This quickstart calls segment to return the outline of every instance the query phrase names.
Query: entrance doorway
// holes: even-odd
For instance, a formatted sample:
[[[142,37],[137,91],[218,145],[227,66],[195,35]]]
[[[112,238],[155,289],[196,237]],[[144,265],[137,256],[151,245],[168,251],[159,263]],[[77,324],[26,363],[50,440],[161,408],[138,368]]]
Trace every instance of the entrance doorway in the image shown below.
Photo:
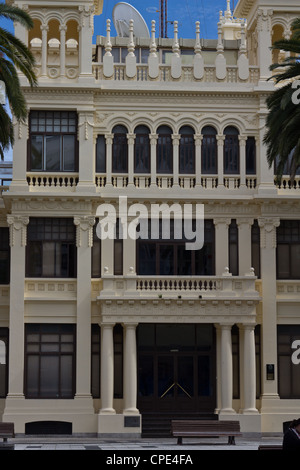
[[[213,325],[203,325],[183,324],[179,325],[169,324],[140,324],[138,328],[138,407],[141,412],[174,412],[174,414],[181,412],[196,412],[213,413],[216,405],[215,362],[215,333]]]

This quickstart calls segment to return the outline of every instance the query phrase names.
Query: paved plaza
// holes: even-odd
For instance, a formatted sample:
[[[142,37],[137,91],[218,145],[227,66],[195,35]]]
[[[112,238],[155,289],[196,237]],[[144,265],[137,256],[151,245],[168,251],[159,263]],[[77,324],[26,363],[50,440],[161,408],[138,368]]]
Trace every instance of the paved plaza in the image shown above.
[[[226,438],[203,439],[187,439],[183,441],[183,445],[177,445],[176,439],[168,438],[170,439],[136,439],[136,440],[120,438],[83,438],[63,437],[27,437],[8,440],[8,444],[14,444],[14,450],[19,451],[30,450],[34,451],[39,450],[60,450],[83,451],[88,450],[109,451],[131,452],[140,451],[147,451],[148,453],[160,451],[180,454],[187,451],[192,452],[206,450],[213,451],[242,451],[240,450],[254,451],[258,450],[259,445],[266,445],[273,444],[280,445],[282,442],[282,437],[264,437],[260,438],[248,437],[236,438],[236,446],[228,445]]]

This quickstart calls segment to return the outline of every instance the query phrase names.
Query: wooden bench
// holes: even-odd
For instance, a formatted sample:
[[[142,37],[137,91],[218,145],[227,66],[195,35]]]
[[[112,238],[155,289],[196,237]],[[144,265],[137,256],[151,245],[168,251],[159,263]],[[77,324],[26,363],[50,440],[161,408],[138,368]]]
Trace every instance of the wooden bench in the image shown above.
[[[260,445],[258,448],[258,450],[282,450],[283,448],[283,446],[281,445]]]
[[[14,423],[0,422],[0,438],[2,438],[4,443],[6,443],[8,438],[13,438],[15,437],[14,428]]]
[[[177,444],[182,444],[183,437],[219,437],[228,436],[228,445],[235,445],[235,436],[242,436],[242,433],[240,431],[240,423],[237,421],[228,421],[206,420],[171,420],[171,433],[173,437],[177,437]]]

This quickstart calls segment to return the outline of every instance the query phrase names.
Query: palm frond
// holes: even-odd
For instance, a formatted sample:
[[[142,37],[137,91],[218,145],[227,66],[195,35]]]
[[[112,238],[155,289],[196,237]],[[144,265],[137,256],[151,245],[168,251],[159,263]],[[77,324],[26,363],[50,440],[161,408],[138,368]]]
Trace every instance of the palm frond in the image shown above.
[[[34,27],[33,21],[29,14],[25,11],[17,7],[3,3],[1,3],[0,6],[0,17],[3,17],[19,23],[28,29],[30,29]]]

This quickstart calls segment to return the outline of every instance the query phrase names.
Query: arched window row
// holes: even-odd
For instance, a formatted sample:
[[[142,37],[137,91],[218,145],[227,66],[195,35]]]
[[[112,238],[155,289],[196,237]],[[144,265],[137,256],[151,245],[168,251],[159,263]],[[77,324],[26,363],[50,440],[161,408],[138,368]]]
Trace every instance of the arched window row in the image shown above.
[[[200,153],[196,151],[198,136],[192,126],[185,125],[180,128],[177,136],[170,126],[162,125],[158,127],[154,136],[146,125],[138,125],[134,130],[133,135],[129,134],[128,128],[123,125],[117,125],[112,129],[111,140],[111,167],[112,173],[128,173],[129,149],[129,137],[133,137],[133,148],[134,174],[151,174],[151,144],[155,141],[156,170],[157,174],[173,174],[174,170],[180,174],[192,175],[196,174],[197,159],[201,159],[201,175],[217,175],[219,158],[218,141],[223,145],[222,153],[223,175],[240,175],[241,165],[240,160],[241,156],[240,147],[244,144],[239,141],[244,140],[246,146],[244,171],[249,175],[256,175],[256,141],[254,136],[241,137],[238,129],[234,126],[228,126],[223,130],[223,135],[219,135],[215,127],[209,125],[202,127],[200,138],[201,142]],[[107,160],[107,144],[105,135],[99,135],[97,139],[96,160],[96,173],[106,173]]]

